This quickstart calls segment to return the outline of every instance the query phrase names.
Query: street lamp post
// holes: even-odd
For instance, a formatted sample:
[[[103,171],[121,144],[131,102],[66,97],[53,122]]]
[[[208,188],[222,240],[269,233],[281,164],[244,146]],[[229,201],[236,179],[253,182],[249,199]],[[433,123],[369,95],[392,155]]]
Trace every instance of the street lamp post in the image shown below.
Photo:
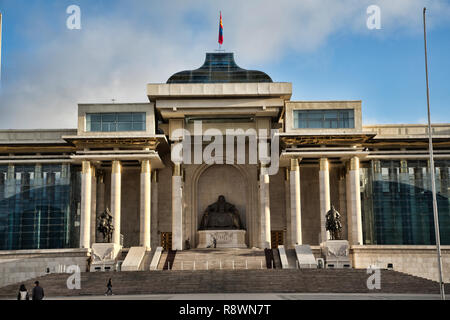
[[[428,73],[427,56],[426,24],[426,9],[424,6],[423,13],[424,39],[425,55],[426,86],[427,96],[428,127],[429,141],[429,146],[430,166],[431,174],[432,196],[433,205],[434,223],[436,241],[436,245],[438,262],[439,282],[441,299],[445,301],[445,292],[443,278],[442,262],[440,242],[439,221],[437,203],[436,196],[435,173],[434,161],[433,156],[432,134],[431,119],[430,114],[429,91]]]

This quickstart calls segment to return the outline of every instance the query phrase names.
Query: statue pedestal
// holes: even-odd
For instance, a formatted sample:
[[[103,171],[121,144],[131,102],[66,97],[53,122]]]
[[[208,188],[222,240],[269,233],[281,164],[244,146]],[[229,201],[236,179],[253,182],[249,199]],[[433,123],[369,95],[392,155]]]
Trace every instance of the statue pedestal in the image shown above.
[[[214,247],[213,242],[214,236],[217,242],[216,245],[217,248],[247,248],[247,245],[245,243],[245,238],[246,230],[198,230],[199,242],[197,248],[203,248]]]
[[[116,260],[119,253],[122,247],[114,243],[93,243],[92,246],[91,257],[92,255],[92,262],[90,266],[90,272],[107,271],[115,271]]]
[[[347,240],[328,240],[320,244],[321,248],[322,254],[325,258],[326,268],[351,268],[351,262],[349,258],[349,244]]]

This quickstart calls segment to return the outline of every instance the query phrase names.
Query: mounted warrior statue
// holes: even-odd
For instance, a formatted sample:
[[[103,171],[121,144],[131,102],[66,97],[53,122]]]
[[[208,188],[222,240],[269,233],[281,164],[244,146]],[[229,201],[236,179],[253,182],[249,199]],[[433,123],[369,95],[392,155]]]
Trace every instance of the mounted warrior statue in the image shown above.
[[[330,240],[342,240],[341,235],[342,225],[340,220],[340,216],[339,212],[335,209],[333,205],[332,205],[330,210],[327,212],[326,217],[326,230],[330,232]]]
[[[97,224],[97,229],[103,236],[103,242],[108,243],[110,243],[112,239],[112,235],[114,230],[112,219],[113,219],[111,214],[108,208],[106,208],[106,210],[98,217]]]

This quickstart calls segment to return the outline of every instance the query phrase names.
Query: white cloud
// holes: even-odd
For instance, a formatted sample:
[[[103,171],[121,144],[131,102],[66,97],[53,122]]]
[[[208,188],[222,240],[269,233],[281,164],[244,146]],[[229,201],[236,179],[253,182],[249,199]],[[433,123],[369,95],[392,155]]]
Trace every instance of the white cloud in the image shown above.
[[[218,29],[218,11],[222,9],[225,32],[225,49],[237,52],[237,61],[241,66],[258,65],[275,61],[288,52],[313,52],[325,44],[329,37],[337,33],[368,33],[365,27],[366,9],[370,4],[379,4],[382,10],[382,27],[393,32],[418,32],[421,26],[421,8],[425,2],[439,24],[450,14],[449,5],[443,1],[398,0],[392,1],[359,1],[355,0],[339,1],[328,0],[280,1],[265,0],[229,1],[220,3],[209,1],[185,1],[177,0],[163,2],[133,1],[127,4],[127,12],[107,12],[101,17],[89,17],[82,8],[83,29],[79,31],[68,31],[63,24],[60,30],[53,30],[48,21],[38,21],[40,30],[49,30],[48,36],[43,36],[45,43],[31,52],[23,52],[14,56],[16,68],[14,76],[0,97],[0,128],[37,128],[76,127],[76,103],[80,102],[139,101],[146,101],[145,84],[151,82],[164,82],[173,72],[199,67],[203,61],[204,53],[215,49]],[[194,11],[212,27],[199,30],[187,20]],[[138,22],[147,15],[156,21],[149,23]],[[37,34],[24,27],[30,38]]]

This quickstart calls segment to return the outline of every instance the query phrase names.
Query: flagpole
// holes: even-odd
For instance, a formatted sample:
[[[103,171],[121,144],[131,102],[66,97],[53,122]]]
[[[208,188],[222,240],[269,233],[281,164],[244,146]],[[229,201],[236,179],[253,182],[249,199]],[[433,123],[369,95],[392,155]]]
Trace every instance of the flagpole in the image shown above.
[[[441,252],[440,240],[439,221],[437,203],[436,194],[435,175],[435,171],[433,155],[432,134],[429,97],[428,67],[427,60],[427,51],[426,28],[426,9],[424,6],[423,13],[424,39],[425,59],[426,82],[427,100],[428,123],[429,145],[430,166],[431,174],[432,194],[433,208],[436,243],[437,257],[438,261],[439,283],[441,300],[445,300],[445,291],[443,279],[442,261]]]

